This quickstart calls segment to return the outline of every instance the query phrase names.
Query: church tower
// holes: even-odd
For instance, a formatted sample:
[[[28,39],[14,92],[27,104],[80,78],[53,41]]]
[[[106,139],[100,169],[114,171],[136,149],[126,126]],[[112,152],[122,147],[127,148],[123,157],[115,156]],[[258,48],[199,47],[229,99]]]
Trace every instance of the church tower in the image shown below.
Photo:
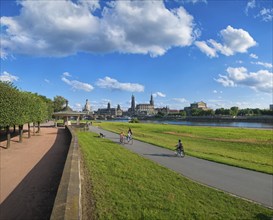
[[[131,102],[131,111],[134,112],[135,112],[135,99],[134,95],[132,95]]]
[[[151,93],[150,105],[154,106],[154,104],[153,95]]]

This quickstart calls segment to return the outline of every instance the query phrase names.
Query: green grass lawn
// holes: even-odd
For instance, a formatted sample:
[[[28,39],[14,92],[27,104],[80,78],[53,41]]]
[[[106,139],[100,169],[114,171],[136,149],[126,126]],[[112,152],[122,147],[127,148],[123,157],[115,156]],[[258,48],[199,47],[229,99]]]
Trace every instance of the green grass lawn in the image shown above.
[[[85,165],[88,170],[89,175],[84,178],[90,178],[92,186],[92,195],[95,202],[94,213],[95,219],[199,219],[269,219],[273,215],[273,211],[256,204],[234,197],[222,192],[204,186],[191,181],[176,173],[149,160],[145,159],[113,142],[109,140],[98,138],[96,134],[88,132],[78,132],[77,134]]]
[[[204,127],[173,125],[139,123],[133,124],[114,122],[105,122],[101,123],[92,123],[105,129],[118,133],[122,131],[126,132],[129,126],[131,127],[135,138],[136,139],[162,147],[172,149],[179,139],[181,139],[185,148],[186,154],[197,157],[217,162],[249,169],[271,174],[273,174],[273,134],[272,130],[251,129],[239,128]]]

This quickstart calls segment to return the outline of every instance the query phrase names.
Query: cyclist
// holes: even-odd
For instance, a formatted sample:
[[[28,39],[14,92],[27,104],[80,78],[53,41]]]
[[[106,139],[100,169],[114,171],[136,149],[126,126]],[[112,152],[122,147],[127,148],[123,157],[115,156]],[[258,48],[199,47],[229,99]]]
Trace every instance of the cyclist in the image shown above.
[[[131,128],[129,128],[127,134],[127,138],[128,142],[132,139],[132,135],[133,135]]]
[[[179,138],[178,143],[176,146],[177,155],[180,155],[182,157],[184,153],[184,151],[182,143],[180,139]]]
[[[120,135],[120,143],[123,143],[124,141],[124,132],[121,132]]]

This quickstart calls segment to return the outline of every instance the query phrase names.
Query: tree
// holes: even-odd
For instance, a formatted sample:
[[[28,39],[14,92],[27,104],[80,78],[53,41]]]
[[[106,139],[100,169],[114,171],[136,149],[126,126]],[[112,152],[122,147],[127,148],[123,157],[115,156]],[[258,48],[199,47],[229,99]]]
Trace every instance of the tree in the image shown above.
[[[0,81],[0,92],[1,90],[0,97],[0,107],[1,105],[0,112],[0,126],[6,128],[7,142],[7,148],[11,147],[10,146],[10,126],[16,125],[17,111],[16,111],[18,103],[18,97],[20,96],[20,92],[17,89],[12,83]]]
[[[66,99],[64,97],[60,96],[55,96],[53,102],[54,112],[58,112],[61,111],[66,103]]]
[[[230,108],[230,112],[232,116],[237,116],[238,112],[239,112],[239,108],[235,106]]]

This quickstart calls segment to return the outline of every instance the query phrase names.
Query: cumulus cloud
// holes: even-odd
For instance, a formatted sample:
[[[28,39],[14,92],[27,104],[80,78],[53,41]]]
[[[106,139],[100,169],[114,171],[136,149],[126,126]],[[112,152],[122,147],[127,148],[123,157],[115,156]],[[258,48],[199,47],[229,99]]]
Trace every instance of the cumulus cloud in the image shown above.
[[[222,75],[220,74],[218,79],[214,79],[220,83],[224,86],[227,87],[244,86],[248,87],[257,91],[268,93],[272,93],[273,89],[272,81],[273,75],[273,73],[268,71],[269,70],[260,70],[256,72],[250,72],[244,67],[240,67],[236,68],[228,67],[226,71],[227,73],[226,75]]]
[[[218,42],[212,39],[206,41],[196,41],[195,44],[200,50],[208,56],[211,57],[218,57],[217,52],[218,52],[226,56],[230,56],[235,54],[238,53],[246,53],[249,48],[254,46],[257,44],[253,38],[252,38],[248,32],[242,29],[236,29],[234,28],[229,25],[227,28],[220,31],[220,36],[222,40],[222,43],[218,43]]]
[[[113,90],[119,90],[131,92],[143,92],[144,90],[144,86],[136,83],[122,83],[118,81],[115,79],[111,78],[107,76],[103,79],[99,79],[96,84],[97,86],[101,88],[105,88]]]
[[[161,92],[157,92],[152,94],[154,98],[155,97],[166,97],[166,94],[165,94]]]
[[[71,86],[73,90],[82,90],[87,92],[91,92],[94,88],[91,84],[85,83],[75,80],[70,80],[66,78],[65,74],[63,74],[62,81],[66,83],[66,84]]]
[[[19,77],[16,76],[9,73],[5,71],[2,73],[1,73],[0,77],[0,81],[9,82],[11,82],[18,81]]]
[[[181,47],[190,46],[196,37],[197,29],[195,28],[194,19],[183,7],[175,8],[170,10],[166,8],[163,1],[154,0],[146,1],[116,1],[108,2],[101,7],[98,1],[88,1],[80,0],[76,1],[69,0],[65,1],[17,1],[21,6],[20,15],[12,17],[1,17],[1,24],[3,28],[1,39],[2,43],[1,57],[5,58],[9,54],[15,53],[42,56],[68,56],[79,52],[96,53],[109,53],[114,52],[140,54],[148,54],[153,57],[163,55],[168,50],[173,47]]]
[[[217,53],[216,49],[209,47],[205,41],[196,41],[195,44],[200,50],[208,56],[211,57],[216,57],[218,56]]]

